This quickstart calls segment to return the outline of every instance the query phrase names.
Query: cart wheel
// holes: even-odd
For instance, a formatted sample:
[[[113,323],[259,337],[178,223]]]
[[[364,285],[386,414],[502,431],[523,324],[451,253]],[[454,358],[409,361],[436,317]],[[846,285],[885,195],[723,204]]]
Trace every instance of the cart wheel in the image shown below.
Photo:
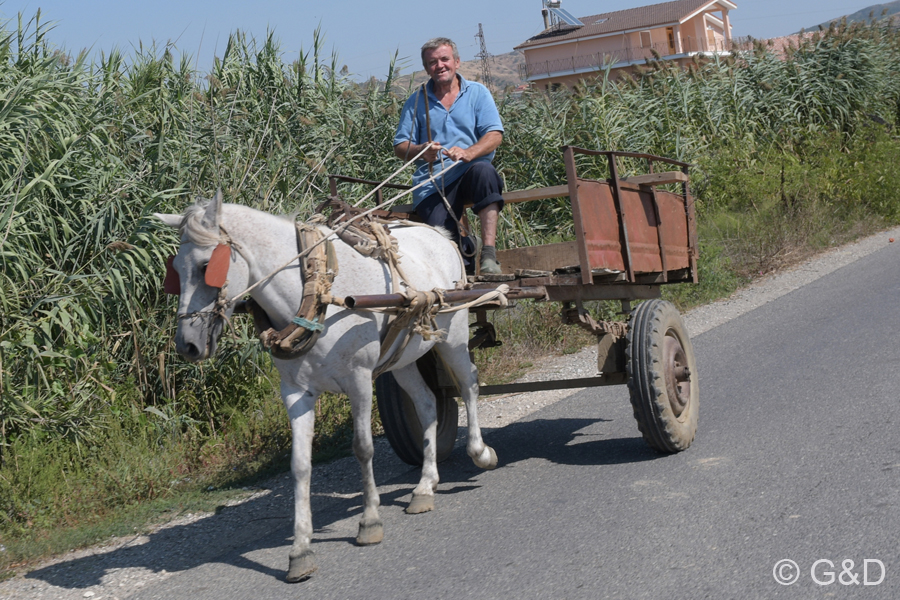
[[[375,391],[379,411],[387,439],[399,458],[410,465],[419,466],[423,464],[423,433],[413,401],[399,385],[391,373],[387,372],[378,377],[375,382]],[[417,361],[417,365],[426,383],[435,395],[437,403],[437,430],[436,434],[437,454],[437,461],[442,461],[448,458],[453,450],[457,435],[458,423],[458,407],[456,400],[438,386],[438,369],[443,367],[434,351],[431,351]]]
[[[698,421],[699,397],[697,369],[691,342],[677,309],[671,303],[660,300],[651,300],[643,303],[634,311],[627,335],[626,368],[632,406],[640,430],[646,442],[658,452],[672,453],[687,449],[694,439]]]

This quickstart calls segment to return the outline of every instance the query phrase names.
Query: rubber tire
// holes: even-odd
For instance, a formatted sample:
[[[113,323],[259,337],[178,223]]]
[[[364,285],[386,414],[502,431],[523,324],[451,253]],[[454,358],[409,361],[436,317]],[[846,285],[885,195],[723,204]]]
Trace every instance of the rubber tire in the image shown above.
[[[654,449],[663,453],[674,453],[687,449],[694,439],[698,425],[699,398],[698,375],[694,353],[689,336],[677,310],[671,303],[661,300],[652,300],[641,303],[633,313],[627,334],[626,357],[626,371],[634,415],[644,439]],[[684,396],[688,399],[682,411],[677,417],[666,384],[664,348],[666,336],[673,336],[682,347],[686,366],[690,369],[689,390]]]
[[[424,460],[423,449],[424,434],[419,421],[413,401],[397,382],[392,373],[388,372],[378,377],[375,382],[375,392],[379,411],[386,436],[391,446],[399,458],[406,463],[415,466],[421,466]],[[455,398],[438,388],[437,361],[441,360],[431,351],[417,361],[417,366],[426,383],[435,395],[437,403],[437,424],[436,441],[438,462],[446,460],[453,451],[458,431],[458,406]]]

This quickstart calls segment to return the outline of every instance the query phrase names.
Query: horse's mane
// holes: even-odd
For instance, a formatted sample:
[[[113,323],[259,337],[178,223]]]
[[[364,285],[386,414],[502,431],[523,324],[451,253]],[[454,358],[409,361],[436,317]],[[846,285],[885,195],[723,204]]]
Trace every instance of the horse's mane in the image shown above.
[[[204,225],[203,220],[207,206],[213,200],[206,199],[199,200],[185,209],[179,229],[181,236],[197,246],[204,247],[215,246],[222,241],[220,231],[212,232]]]
[[[198,246],[203,247],[215,246],[221,243],[227,243],[226,239],[218,232],[210,231],[203,222],[207,208],[212,199],[199,199],[185,209],[179,229],[181,237]],[[293,223],[296,214],[291,215],[271,215]]]

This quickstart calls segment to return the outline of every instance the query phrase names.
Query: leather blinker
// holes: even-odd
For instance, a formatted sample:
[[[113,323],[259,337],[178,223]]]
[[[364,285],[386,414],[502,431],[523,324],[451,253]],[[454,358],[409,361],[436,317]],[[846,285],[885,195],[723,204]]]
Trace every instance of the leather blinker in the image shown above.
[[[166,261],[166,273],[164,281],[164,292],[167,294],[180,295],[180,278],[178,273],[175,269],[173,264],[175,256],[174,255],[168,257]]]
[[[219,244],[215,249],[206,268],[205,277],[205,282],[208,286],[216,288],[221,288],[225,285],[231,257],[231,247],[226,244]]]

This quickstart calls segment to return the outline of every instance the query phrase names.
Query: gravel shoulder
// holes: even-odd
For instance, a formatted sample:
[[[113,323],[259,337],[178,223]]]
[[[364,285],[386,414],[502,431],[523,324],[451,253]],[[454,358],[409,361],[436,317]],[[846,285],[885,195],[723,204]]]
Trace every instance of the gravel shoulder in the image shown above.
[[[277,476],[246,493],[247,497],[222,507],[214,513],[185,515],[148,533],[110,540],[104,544],[72,552],[49,560],[0,584],[0,599],[123,599],[176,573],[215,559],[222,554],[289,525],[292,512],[292,490],[288,473]],[[694,309],[683,316],[688,330],[694,338],[713,328],[787,294],[861,258],[889,246],[889,239],[900,237],[900,227],[862,239],[852,244],[827,251],[808,261],[757,281],[726,299]],[[558,390],[496,397],[482,400],[479,406],[479,417],[486,430],[505,426],[580,390]],[[332,498],[353,498],[359,495],[359,474],[356,460],[350,457],[316,467],[312,481],[312,509]],[[542,360],[539,367],[521,380],[563,379],[596,375],[596,350],[589,347],[575,354]],[[381,481],[395,480],[410,468],[395,457],[384,437],[376,439],[376,478]],[[382,494],[409,486],[388,485],[378,487]],[[465,436],[465,411],[460,411],[460,438]]]

